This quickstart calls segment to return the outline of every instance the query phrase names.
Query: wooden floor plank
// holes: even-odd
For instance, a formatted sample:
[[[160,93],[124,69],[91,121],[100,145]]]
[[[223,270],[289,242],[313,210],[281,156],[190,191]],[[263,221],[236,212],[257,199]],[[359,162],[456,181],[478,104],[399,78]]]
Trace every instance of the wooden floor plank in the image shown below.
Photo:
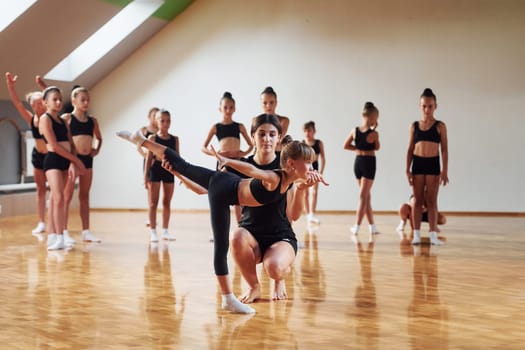
[[[293,271],[286,280],[289,301],[269,301],[271,283],[259,266],[258,270],[263,286],[263,300],[252,305],[258,312],[252,316],[235,315],[219,310],[220,298],[213,273],[209,218],[207,213],[173,213],[172,229],[177,241],[150,246],[148,232],[144,224],[145,212],[92,212],[92,231],[103,240],[101,244],[78,244],[70,251],[47,252],[45,244],[29,233],[37,220],[33,215],[0,219],[0,348],[7,349],[298,349],[522,349],[525,339],[525,217],[485,217],[451,216],[442,233],[448,244],[434,248],[426,244],[414,248],[408,240],[402,241],[394,229],[398,221],[394,215],[380,215],[376,217],[379,234],[374,244],[368,244],[366,233],[360,234],[360,244],[351,240],[349,228],[354,219],[346,215],[320,215],[322,224],[308,230],[304,218],[294,224],[300,245]],[[239,295],[246,286],[230,258],[230,269],[234,282],[235,293]],[[79,221],[76,213],[71,215],[70,231],[79,239]]]

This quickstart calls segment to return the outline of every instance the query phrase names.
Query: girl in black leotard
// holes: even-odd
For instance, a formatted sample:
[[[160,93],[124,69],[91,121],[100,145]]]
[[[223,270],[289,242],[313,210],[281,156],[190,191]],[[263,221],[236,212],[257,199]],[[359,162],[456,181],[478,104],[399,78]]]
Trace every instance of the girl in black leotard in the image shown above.
[[[65,248],[63,233],[65,225],[65,208],[64,189],[68,174],[68,169],[74,173],[83,174],[85,171],[85,167],[81,160],[72,153],[73,146],[64,121],[59,118],[58,114],[62,107],[62,96],[60,91],[57,87],[51,86],[44,90],[43,95],[43,99],[47,109],[46,113],[40,118],[39,129],[44,138],[48,151],[44,159],[44,167],[46,178],[50,188],[50,198],[48,234],[48,250],[56,250]]]
[[[40,233],[44,232],[45,228],[45,212],[46,190],[46,184],[45,173],[43,167],[43,162],[47,148],[38,128],[40,116],[44,114],[46,110],[42,97],[42,93],[39,91],[28,93],[26,96],[27,101],[31,107],[32,111],[27,110],[18,97],[15,88],[17,77],[8,72],[6,74],[6,81],[9,94],[14,105],[22,117],[27,122],[31,129],[35,144],[32,153],[32,160],[34,179],[36,185],[37,195],[37,210],[39,221],[32,233],[40,238]],[[39,81],[37,76],[37,82]]]
[[[214,156],[213,155],[208,148],[213,137],[216,136],[219,143],[217,150],[218,153],[226,157],[234,159],[239,159],[249,154],[253,148],[252,142],[244,125],[244,124],[233,121],[233,115],[236,107],[234,98],[230,92],[224,92],[224,93],[220,101],[219,110],[222,115],[222,121],[212,125],[204,142],[202,148],[202,152],[208,155]],[[234,206],[237,222],[240,220],[241,214],[241,208],[238,206]],[[243,151],[241,148],[241,134],[247,146],[247,149]]]
[[[434,113],[437,107],[436,97],[431,89],[426,88],[420,98],[420,105],[422,113],[421,119],[411,124],[410,129],[410,136],[406,162],[406,172],[409,183],[413,188],[415,202],[412,208],[412,215],[414,222],[414,234],[412,243],[416,245],[420,243],[421,239],[420,230],[422,214],[422,208],[426,201],[430,231],[430,242],[434,245],[443,245],[437,234],[438,229],[437,224],[438,217],[437,200],[439,185],[448,183],[448,142],[446,124],[434,118]],[[440,162],[440,150],[442,157],[442,169]]]
[[[318,170],[323,175],[326,164],[324,145],[323,141],[315,138],[316,129],[315,122],[311,121],[304,124],[303,129],[305,138],[304,141],[307,145],[311,146],[315,152],[316,158],[312,165],[314,170]],[[318,190],[318,186],[314,185],[309,188],[306,194],[307,221],[318,225],[321,221],[315,215],[317,204]]]
[[[210,206],[211,221],[214,237],[215,252],[214,257],[215,272],[223,295],[223,308],[236,312],[249,313],[255,312],[252,308],[239,302],[233,295],[228,277],[227,254],[229,243],[229,205],[238,204],[244,206],[259,206],[279,200],[288,191],[295,181],[310,183],[324,181],[318,173],[311,171],[311,163],[313,159],[313,150],[308,146],[298,141],[292,142],[283,149],[280,170],[266,171],[258,169],[248,163],[223,157],[216,153],[220,168],[228,166],[251,177],[250,179],[242,179],[238,176],[229,172],[216,171],[192,165],[183,160],[176,152],[156,143],[143,139],[140,133],[118,132],[119,136],[133,142],[141,145],[160,157],[164,157],[169,163],[172,170],[187,178],[207,190]],[[274,115],[263,115],[260,117],[276,120]]]
[[[149,201],[150,242],[158,242],[158,237],[156,227],[157,208],[159,199],[161,183],[163,188],[162,231],[162,239],[167,240],[175,240],[174,236],[170,234],[168,230],[171,210],[170,205],[174,190],[174,175],[161,167],[161,159],[158,159],[152,152],[148,152],[145,163],[144,176],[146,187],[148,189]],[[179,153],[179,138],[168,133],[171,123],[171,116],[168,110],[159,110],[156,114],[155,119],[157,124],[158,132],[149,136],[148,140],[161,144]]]
[[[369,241],[373,241],[374,235],[378,233],[377,229],[374,222],[373,213],[371,205],[371,189],[375,177],[376,167],[376,163],[375,152],[380,149],[379,136],[377,129],[377,121],[379,113],[378,110],[372,102],[366,102],[362,113],[363,119],[362,125],[353,129],[345,141],[344,145],[344,149],[357,152],[354,165],[354,171],[360,190],[359,204],[356,213],[356,221],[354,225],[351,229],[351,233],[355,236],[358,234],[361,223],[365,215],[369,223]]]

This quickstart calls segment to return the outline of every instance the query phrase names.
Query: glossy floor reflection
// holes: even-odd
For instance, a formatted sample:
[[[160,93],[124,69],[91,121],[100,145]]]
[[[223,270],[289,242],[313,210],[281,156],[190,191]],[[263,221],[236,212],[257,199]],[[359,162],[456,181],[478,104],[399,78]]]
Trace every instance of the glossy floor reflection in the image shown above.
[[[286,280],[289,301],[270,302],[271,282],[259,268],[263,290],[263,300],[254,304],[256,315],[237,315],[222,311],[212,267],[213,246],[208,241],[210,234],[208,213],[174,213],[172,225],[177,241],[150,245],[143,212],[93,212],[92,231],[103,240],[101,244],[78,244],[72,250],[47,253],[44,242],[29,233],[36,221],[34,216],[0,219],[0,348],[5,349],[292,349],[522,349],[525,342],[525,217],[450,217],[441,234],[448,244],[441,247],[430,246],[427,239],[418,248],[411,245],[408,237],[401,239],[395,231],[397,217],[388,215],[377,216],[377,225],[381,233],[372,244],[366,233],[353,242],[348,229],[353,219],[345,215],[320,215],[322,222],[319,226],[308,226],[303,219],[294,224],[300,245],[293,271]],[[230,266],[236,295],[240,295],[246,285],[230,259]],[[78,239],[79,221],[74,213],[70,231]]]

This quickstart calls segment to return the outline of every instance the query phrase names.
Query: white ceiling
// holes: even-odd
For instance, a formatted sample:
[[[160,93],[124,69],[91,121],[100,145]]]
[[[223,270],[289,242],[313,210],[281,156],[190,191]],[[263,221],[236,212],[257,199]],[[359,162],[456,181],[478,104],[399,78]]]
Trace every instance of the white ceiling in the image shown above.
[[[18,75],[17,86],[17,91],[21,97],[26,93],[37,89],[34,79],[37,74],[43,76],[102,25],[123,8],[98,0],[39,0],[13,23],[0,33],[0,69],[4,83],[0,84],[0,101],[9,99],[5,82],[5,71]],[[73,82],[48,81],[48,83],[59,86],[65,92],[69,92],[73,85],[77,84],[90,88],[102,79],[128,56],[168,23],[158,18],[150,18],[110,52],[80,76]]]

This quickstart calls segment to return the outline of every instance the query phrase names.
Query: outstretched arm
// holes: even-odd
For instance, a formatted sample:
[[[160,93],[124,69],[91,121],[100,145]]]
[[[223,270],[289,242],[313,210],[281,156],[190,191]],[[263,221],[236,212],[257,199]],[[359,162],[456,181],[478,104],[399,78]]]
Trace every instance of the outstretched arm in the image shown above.
[[[36,75],[35,77],[35,81],[39,87],[43,90],[47,88],[48,86],[48,85],[40,75]]]
[[[228,166],[252,178],[256,178],[262,180],[266,182],[273,188],[280,182],[280,178],[278,174],[271,170],[262,170],[256,167],[249,163],[237,160],[232,159],[219,155],[213,147],[214,146],[210,146],[210,150],[216,157],[218,161],[218,169],[222,169],[223,167]]]
[[[8,90],[9,95],[13,103],[17,110],[26,122],[31,126],[32,113],[24,107],[16,92],[15,85],[17,79],[17,75],[13,76],[9,71],[5,73],[6,78],[6,82]]]

